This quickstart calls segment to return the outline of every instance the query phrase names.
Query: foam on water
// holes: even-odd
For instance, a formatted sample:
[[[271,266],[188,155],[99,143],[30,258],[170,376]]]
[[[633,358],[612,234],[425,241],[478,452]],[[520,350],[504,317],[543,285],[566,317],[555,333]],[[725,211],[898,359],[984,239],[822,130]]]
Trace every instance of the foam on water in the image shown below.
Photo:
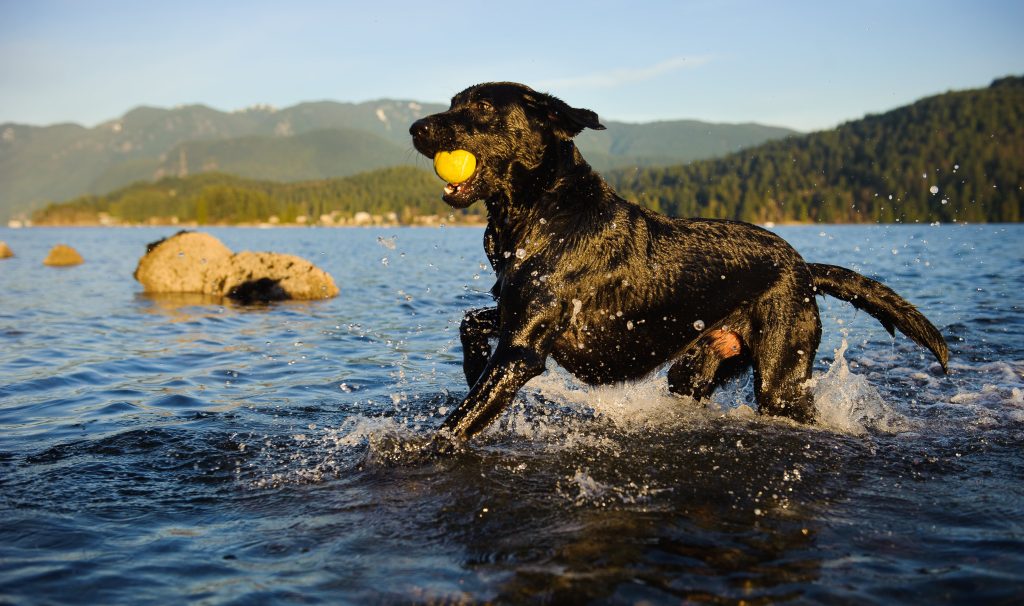
[[[611,423],[620,430],[631,431],[657,426],[697,426],[712,418],[726,417],[738,420],[748,420],[756,417],[756,413],[741,392],[751,390],[750,383],[729,385],[715,392],[710,400],[699,402],[669,393],[664,374],[655,374],[635,382],[608,386],[586,386],[575,381],[565,372],[557,368],[549,368],[548,372],[532,381],[525,391],[534,393],[544,400],[591,410],[594,415]],[[848,343],[844,339],[828,371],[815,374],[806,385],[813,395],[817,422],[828,430],[851,435],[863,435],[871,430],[893,433],[907,430],[911,422],[891,406],[865,376],[854,373],[845,358]],[[766,418],[761,420],[789,423],[786,419]]]
[[[562,369],[552,366],[546,373],[530,382],[526,391],[534,393],[542,399],[591,411],[596,416],[608,421],[618,428],[626,431],[643,428],[653,423],[672,424],[693,420],[699,408],[692,399],[676,397],[668,391],[665,378],[657,374],[635,382],[601,386],[588,386],[578,382]]]
[[[1024,422],[1024,361],[996,361],[974,365],[951,365],[952,372],[969,372],[983,377],[980,385],[961,385],[948,400],[948,405],[962,408],[974,416],[976,425],[989,426],[999,426],[1009,423],[1017,423]]]
[[[716,391],[710,400],[699,402],[670,393],[663,371],[635,382],[605,386],[585,386],[552,362],[545,373],[531,381],[517,397],[515,403],[467,448],[498,448],[510,457],[525,452],[566,452],[581,448],[611,454],[623,448],[623,440],[638,433],[703,430],[714,422],[740,428],[756,422],[760,428],[798,426],[788,419],[758,415],[748,403],[753,401],[750,375]],[[813,395],[817,429],[848,436],[916,431],[922,428],[923,419],[907,416],[908,403],[887,401],[878,386],[909,381],[923,398],[947,408],[961,408],[977,425],[988,426],[1024,421],[1024,387],[1018,379],[1024,365],[1016,362],[993,362],[970,368],[985,370],[993,381],[978,388],[961,384],[952,397],[939,395],[939,390],[950,390],[949,379],[908,368],[891,368],[883,376],[869,357],[858,360],[867,374],[855,373],[846,357],[849,342],[844,338],[826,372],[816,372],[806,385]],[[294,483],[320,482],[366,467],[415,464],[431,456],[435,427],[460,397],[443,394],[446,406],[437,406],[439,395],[393,398],[396,414],[353,414],[337,425],[305,428],[273,442],[258,440],[260,469],[251,485],[262,488]],[[637,491],[600,482],[583,466],[564,479],[560,493],[572,502],[631,501]]]

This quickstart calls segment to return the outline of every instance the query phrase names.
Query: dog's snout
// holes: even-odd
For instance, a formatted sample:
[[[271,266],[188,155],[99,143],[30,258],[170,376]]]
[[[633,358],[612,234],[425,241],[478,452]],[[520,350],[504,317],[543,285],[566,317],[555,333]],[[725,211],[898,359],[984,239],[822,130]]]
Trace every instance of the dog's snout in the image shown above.
[[[429,116],[415,121],[410,127],[409,131],[412,137],[413,146],[422,154],[429,157],[433,157],[437,150],[436,131],[434,122]]]
[[[428,118],[423,118],[414,122],[411,126],[409,131],[412,137],[415,139],[428,137],[431,132],[431,124]]]

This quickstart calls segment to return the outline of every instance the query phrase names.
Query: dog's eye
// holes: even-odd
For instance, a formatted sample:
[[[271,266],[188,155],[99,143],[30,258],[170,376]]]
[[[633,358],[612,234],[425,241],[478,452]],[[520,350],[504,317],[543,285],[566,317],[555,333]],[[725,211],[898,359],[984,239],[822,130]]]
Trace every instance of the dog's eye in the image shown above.
[[[476,102],[476,107],[483,111],[493,111],[493,106],[487,101],[481,100]]]

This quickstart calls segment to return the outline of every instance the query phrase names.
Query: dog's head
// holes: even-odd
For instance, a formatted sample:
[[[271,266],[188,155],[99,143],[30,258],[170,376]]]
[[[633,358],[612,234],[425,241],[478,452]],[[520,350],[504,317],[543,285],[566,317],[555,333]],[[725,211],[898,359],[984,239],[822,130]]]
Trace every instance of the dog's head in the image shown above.
[[[433,158],[437,152],[463,149],[473,154],[477,160],[475,172],[461,183],[446,185],[443,199],[454,208],[465,208],[477,200],[487,199],[516,187],[513,176],[518,172],[526,174],[539,168],[550,150],[577,135],[585,128],[602,130],[597,114],[590,110],[572,107],[553,96],[535,91],[524,85],[512,83],[487,83],[471,87],[453,97],[449,111],[426,117],[415,122],[410,129],[414,146],[423,155]]]

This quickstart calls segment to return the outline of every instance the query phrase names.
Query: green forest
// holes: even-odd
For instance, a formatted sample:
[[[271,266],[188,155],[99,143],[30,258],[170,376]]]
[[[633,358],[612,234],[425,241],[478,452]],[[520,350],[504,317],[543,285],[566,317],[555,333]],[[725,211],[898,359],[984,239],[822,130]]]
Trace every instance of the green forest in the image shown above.
[[[1024,212],[1024,77],[999,79],[986,89],[952,92],[927,98],[908,106],[841,125],[835,129],[773,141],[719,158],[668,167],[623,169],[604,174],[623,196],[671,216],[696,216],[766,222],[864,223],[869,222],[1018,222]],[[86,196],[46,207],[33,214],[35,224],[86,224],[100,222],[102,216],[115,223],[165,223],[226,224],[267,222],[273,217],[280,223],[319,223],[352,223],[358,212],[389,218],[388,222],[415,223],[419,217],[438,216],[469,222],[480,221],[485,208],[478,203],[466,211],[453,211],[440,201],[441,182],[427,171],[409,166],[376,170],[346,178],[287,183],[243,179],[223,174],[206,174],[136,184],[102,196]]]
[[[466,211],[454,211],[440,200],[443,184],[431,173],[414,167],[392,167],[344,178],[286,183],[245,179],[220,173],[206,173],[184,178],[171,177],[152,183],[138,183],[103,196],[84,196],[65,203],[51,204],[33,214],[34,223],[44,225],[97,224],[104,215],[116,223],[141,224],[191,223],[201,225],[275,222],[283,224],[320,223],[322,217],[331,217],[327,223],[351,224],[360,212],[388,222],[417,223],[417,218],[454,216],[455,220],[470,222],[482,220],[483,209],[476,206]]]
[[[611,183],[629,198],[672,216],[704,216],[759,222],[811,222],[840,223],[937,221],[1018,222],[1024,215],[1024,77],[999,79],[986,89],[946,93],[879,115],[872,115],[830,130],[768,143],[718,159],[677,166],[610,173]]]

